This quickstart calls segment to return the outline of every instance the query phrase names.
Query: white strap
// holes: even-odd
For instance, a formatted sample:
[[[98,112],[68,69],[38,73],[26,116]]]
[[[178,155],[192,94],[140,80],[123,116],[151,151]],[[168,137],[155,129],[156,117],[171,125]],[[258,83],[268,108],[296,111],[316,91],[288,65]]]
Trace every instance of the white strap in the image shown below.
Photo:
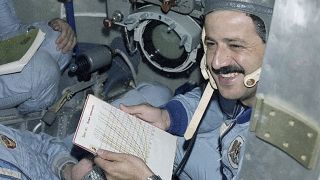
[[[207,84],[204,92],[201,98],[198,106],[190,122],[184,135],[184,138],[187,140],[191,139],[197,128],[209,102],[214,91],[214,90],[210,84],[210,82],[207,83],[209,84]]]

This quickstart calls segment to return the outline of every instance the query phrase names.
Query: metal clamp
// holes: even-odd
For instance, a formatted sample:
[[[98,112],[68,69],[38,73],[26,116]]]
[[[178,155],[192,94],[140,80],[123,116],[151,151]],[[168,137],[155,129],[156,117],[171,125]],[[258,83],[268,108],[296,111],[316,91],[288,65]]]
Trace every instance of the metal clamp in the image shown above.
[[[250,130],[255,132],[255,135],[259,138],[277,147],[289,155],[297,161],[306,168],[311,169],[315,167],[318,156],[319,149],[319,126],[310,120],[305,117],[301,117],[298,113],[294,113],[279,107],[275,107],[275,102],[265,100],[263,97],[257,97],[257,103],[252,116]]]

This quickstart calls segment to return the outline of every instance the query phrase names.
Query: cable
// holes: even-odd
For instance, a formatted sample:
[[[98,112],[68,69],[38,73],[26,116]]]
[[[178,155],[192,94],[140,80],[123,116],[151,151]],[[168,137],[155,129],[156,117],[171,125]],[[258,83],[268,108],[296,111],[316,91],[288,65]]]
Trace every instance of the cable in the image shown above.
[[[38,127],[39,129],[42,125],[42,122],[40,122],[33,128],[32,132],[35,133],[37,133]]]
[[[128,51],[129,49],[129,54],[131,55],[135,53],[137,50],[137,42],[134,43],[134,48],[133,50],[130,42],[129,37],[129,36],[128,32],[127,27],[124,26],[123,28],[124,28],[123,32],[124,31],[125,40]]]
[[[190,138],[189,144],[186,150],[186,152],[184,156],[179,164],[173,173],[173,177],[176,178],[178,178],[185,166],[190,156],[194,145],[196,140],[197,132],[199,130],[196,130],[196,131],[191,139]]]
[[[137,72],[135,70],[133,65],[126,54],[122,51],[118,49],[114,49],[114,51],[115,53],[120,55],[122,57],[129,67],[133,77],[134,84],[136,87],[137,83]]]

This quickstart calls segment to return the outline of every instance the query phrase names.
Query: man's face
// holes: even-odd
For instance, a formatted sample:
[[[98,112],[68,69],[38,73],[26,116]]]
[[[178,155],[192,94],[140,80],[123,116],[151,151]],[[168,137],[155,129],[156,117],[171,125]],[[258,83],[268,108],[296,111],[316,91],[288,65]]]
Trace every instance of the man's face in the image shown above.
[[[258,36],[251,18],[244,13],[233,11],[228,11],[222,10],[220,11],[216,11],[211,13],[206,16],[205,25],[205,29],[206,33],[205,42],[207,46],[207,56],[206,54],[207,65],[216,82],[218,89],[222,96],[228,99],[240,99],[246,106],[252,106],[255,93],[257,87],[248,88],[244,86],[244,77],[258,69],[262,64],[265,46],[261,38]]]

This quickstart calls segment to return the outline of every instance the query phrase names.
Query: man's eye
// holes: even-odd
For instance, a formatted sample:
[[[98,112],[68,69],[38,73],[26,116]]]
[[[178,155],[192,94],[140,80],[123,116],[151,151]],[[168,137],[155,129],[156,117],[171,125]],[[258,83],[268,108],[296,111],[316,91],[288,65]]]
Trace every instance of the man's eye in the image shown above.
[[[209,41],[205,42],[205,43],[207,47],[211,47],[217,44],[214,42],[207,42]]]
[[[236,44],[231,44],[230,47],[233,48],[244,48],[244,46]]]

